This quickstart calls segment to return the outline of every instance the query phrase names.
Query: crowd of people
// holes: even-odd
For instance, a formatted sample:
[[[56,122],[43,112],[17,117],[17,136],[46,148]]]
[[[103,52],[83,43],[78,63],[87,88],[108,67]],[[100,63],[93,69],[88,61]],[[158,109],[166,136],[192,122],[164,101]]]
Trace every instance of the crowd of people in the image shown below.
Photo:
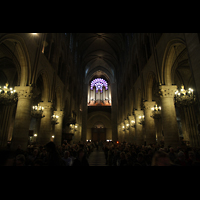
[[[93,150],[95,146],[94,145],[94,144],[90,142],[84,143],[80,142],[76,144],[72,144],[65,142],[61,145],[60,146],[56,146],[54,142],[50,142],[43,146],[33,145],[28,145],[27,149],[26,151],[22,150],[20,144],[18,147],[15,151],[11,151],[6,149],[0,151],[0,165],[3,166],[89,166],[88,160],[87,160],[90,154]]]
[[[185,146],[174,148],[170,146],[168,148],[164,148],[164,145],[160,145],[152,144],[147,146],[141,145],[136,145],[124,142],[122,143],[118,143],[108,142],[110,143],[105,143],[103,148],[105,153],[106,163],[109,166],[200,166],[200,149],[198,148],[193,148],[186,146]]]
[[[0,151],[0,166],[89,166],[88,159],[91,153],[95,149],[98,151],[104,151],[105,155],[106,165],[109,166],[200,166],[200,148],[192,148],[187,146],[174,148],[169,146],[169,147],[165,149],[163,145],[153,144],[147,146],[141,145],[136,145],[125,142],[100,142],[85,142],[87,143],[80,142],[72,144],[65,142],[61,145],[57,147],[54,142],[50,142],[43,146],[33,145],[28,145],[27,149],[26,151],[22,150],[20,144],[15,151],[11,151],[7,149]]]

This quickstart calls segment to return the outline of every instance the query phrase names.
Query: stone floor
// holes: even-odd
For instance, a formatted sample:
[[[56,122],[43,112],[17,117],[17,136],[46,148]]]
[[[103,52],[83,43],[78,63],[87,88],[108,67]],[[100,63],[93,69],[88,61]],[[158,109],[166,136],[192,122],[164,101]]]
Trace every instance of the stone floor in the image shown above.
[[[107,166],[106,163],[105,155],[103,151],[102,150],[98,150],[98,152],[96,148],[94,150],[90,155],[88,159],[89,165],[90,166]]]

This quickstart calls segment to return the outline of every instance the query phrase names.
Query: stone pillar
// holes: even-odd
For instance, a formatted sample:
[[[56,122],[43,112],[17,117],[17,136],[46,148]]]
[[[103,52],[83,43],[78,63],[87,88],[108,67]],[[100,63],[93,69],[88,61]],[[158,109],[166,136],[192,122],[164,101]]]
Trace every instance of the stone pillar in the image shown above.
[[[185,39],[188,55],[189,63],[193,78],[194,78],[194,83],[195,81],[196,88],[193,88],[197,91],[196,92],[197,99],[200,99],[200,86],[199,88],[200,82],[200,72],[199,68],[200,64],[200,44],[199,40],[198,33],[184,33]],[[200,104],[198,100],[198,106],[200,112]]]
[[[136,140],[136,144],[138,145],[142,145],[144,144],[144,140],[143,131],[142,125],[141,125],[137,122],[139,122],[139,116],[142,116],[143,114],[143,110],[136,110],[134,111],[135,119],[135,124]]]
[[[121,126],[121,142],[124,142],[125,140],[125,125],[122,121]],[[124,129],[123,127],[124,125]]]
[[[83,87],[83,93],[82,108],[82,117],[83,115],[82,120],[82,135],[81,140],[82,142],[86,142],[87,128],[87,119],[88,113],[87,98],[87,89],[88,85],[86,83]],[[95,88],[93,90],[95,93]]]
[[[88,87],[88,98],[87,102],[88,104],[91,100],[91,92],[89,84]]]
[[[127,142],[129,142],[129,129],[127,129],[127,124],[129,124],[129,120],[125,120],[125,124],[124,122],[125,126],[125,139],[123,139]]]
[[[40,129],[39,131],[38,138],[38,142],[40,145],[44,145],[51,141],[52,129],[51,119],[52,113],[52,103],[50,102],[40,102],[40,106],[44,107],[43,115],[45,115],[45,117],[41,119]]]
[[[12,116],[13,114],[13,110],[15,106],[15,104],[9,104],[7,105],[1,105],[0,112],[1,110],[0,121],[0,147],[3,148],[7,146],[8,139],[8,135],[9,129],[11,125]]]
[[[146,137],[146,145],[153,144],[157,143],[156,142],[156,133],[154,119],[150,116],[152,115],[152,111],[151,108],[156,104],[155,101],[146,101],[145,103],[144,101],[145,111],[144,109],[145,113],[145,121]]]
[[[182,106],[178,108],[181,116],[182,132],[184,139],[185,142],[188,143],[190,139],[189,138],[189,134],[188,121],[186,107],[184,106]]]
[[[55,145],[61,145],[62,135],[62,129],[63,115],[63,111],[55,111],[55,115],[58,115],[59,117],[57,122],[59,123],[55,125],[55,134],[54,141]]]
[[[32,91],[32,87],[28,86],[16,86],[15,89],[17,91],[18,95],[18,100],[16,112],[14,128],[13,133],[13,137],[11,147],[12,150],[16,150],[19,144],[23,150],[26,150],[28,142],[29,130],[30,122],[31,118],[32,100],[32,95],[33,95]]]
[[[184,107],[185,118],[186,122],[187,131],[189,134],[189,138],[191,148],[192,147],[199,147],[199,142],[197,126],[197,120],[195,116],[194,109],[193,105],[191,106]]]
[[[131,126],[132,122],[130,121],[135,121],[135,117],[133,116],[129,116],[129,125],[130,123],[129,130],[129,142],[131,143],[135,143],[135,123],[133,123],[133,126]]]
[[[170,145],[175,148],[180,145],[179,139],[177,122],[176,117],[176,113],[174,103],[174,94],[177,89],[177,86],[173,85],[170,86],[162,85],[158,87],[160,88],[162,94],[161,97],[162,110],[161,112],[163,128],[164,136],[164,146],[167,147]]]
[[[112,139],[115,143],[118,139],[117,126],[117,115],[118,111],[117,104],[117,94],[116,83],[111,83],[110,88],[109,88],[112,93],[112,98],[111,111],[111,115],[112,131]]]
[[[155,129],[157,136],[157,143],[160,144],[160,143],[163,139],[162,132],[162,118],[157,118],[155,119],[154,120],[155,125]]]

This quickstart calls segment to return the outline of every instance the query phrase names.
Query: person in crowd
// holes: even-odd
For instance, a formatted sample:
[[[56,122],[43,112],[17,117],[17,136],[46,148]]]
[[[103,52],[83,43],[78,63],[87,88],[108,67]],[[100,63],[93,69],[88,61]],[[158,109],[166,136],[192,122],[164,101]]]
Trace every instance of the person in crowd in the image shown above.
[[[165,151],[159,151],[155,152],[155,153],[152,159],[152,163],[151,166],[171,166],[172,164],[168,155]]]
[[[65,161],[65,165],[68,166],[72,166],[72,157],[71,159],[69,151],[65,151],[64,155],[65,156],[61,158]]]
[[[168,149],[170,150],[169,154],[168,154],[170,159],[172,162],[173,164],[176,158],[175,151],[174,153],[174,149],[175,148],[171,147]]]
[[[15,152],[16,157],[18,154],[24,154],[24,152],[21,147],[21,145],[18,145],[18,147],[16,151]]]
[[[179,151],[178,155],[177,153],[177,159],[173,162],[176,164],[182,166],[186,166],[187,164],[186,160],[185,159],[185,155],[183,151]]]
[[[29,162],[30,160],[30,165],[33,165],[34,161],[38,159],[39,159],[39,152],[37,148],[36,147],[33,151],[32,155],[28,156]]]
[[[196,159],[196,156],[194,152],[195,151],[189,151],[188,153],[188,157],[187,166],[200,166],[200,161],[199,163]]]
[[[144,158],[144,155],[141,151],[139,154],[138,152],[137,158],[137,162],[136,160],[135,166],[147,166],[147,165]]]
[[[15,156],[14,156],[15,154],[16,153],[10,150],[4,149],[0,149],[0,166],[14,166]]]
[[[114,154],[112,160],[112,166],[117,166],[117,160],[120,159],[120,155],[118,149],[114,149]]]
[[[79,149],[77,158],[75,159],[72,165],[73,166],[89,166],[89,164],[87,158],[85,156],[84,150],[83,149]]]
[[[33,166],[43,166],[44,164],[43,160],[41,159],[37,159],[35,160],[34,161]]]
[[[46,144],[45,147],[47,151],[47,166],[65,166],[65,162],[64,162],[56,149],[56,147],[54,142],[50,142]]]
[[[125,154],[125,152],[121,152],[120,155],[120,159],[118,161],[118,166],[127,166],[127,162]]]
[[[16,158],[15,162],[16,166],[25,166],[25,156],[22,154],[18,154],[16,157]]]
[[[47,152],[45,148],[43,147],[41,150],[39,157],[43,162],[43,163],[47,163]]]

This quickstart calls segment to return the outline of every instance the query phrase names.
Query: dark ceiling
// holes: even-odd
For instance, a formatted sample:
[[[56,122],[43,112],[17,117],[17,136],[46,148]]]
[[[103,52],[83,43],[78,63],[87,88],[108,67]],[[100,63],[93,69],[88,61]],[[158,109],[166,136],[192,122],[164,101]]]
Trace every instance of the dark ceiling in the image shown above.
[[[120,55],[124,48],[124,34],[120,33],[76,33],[76,38],[78,42],[78,47],[81,57],[81,64],[84,68],[84,71],[87,71],[87,73],[99,66],[101,66],[108,70],[109,72],[113,73],[116,69],[117,68],[120,62]]]

